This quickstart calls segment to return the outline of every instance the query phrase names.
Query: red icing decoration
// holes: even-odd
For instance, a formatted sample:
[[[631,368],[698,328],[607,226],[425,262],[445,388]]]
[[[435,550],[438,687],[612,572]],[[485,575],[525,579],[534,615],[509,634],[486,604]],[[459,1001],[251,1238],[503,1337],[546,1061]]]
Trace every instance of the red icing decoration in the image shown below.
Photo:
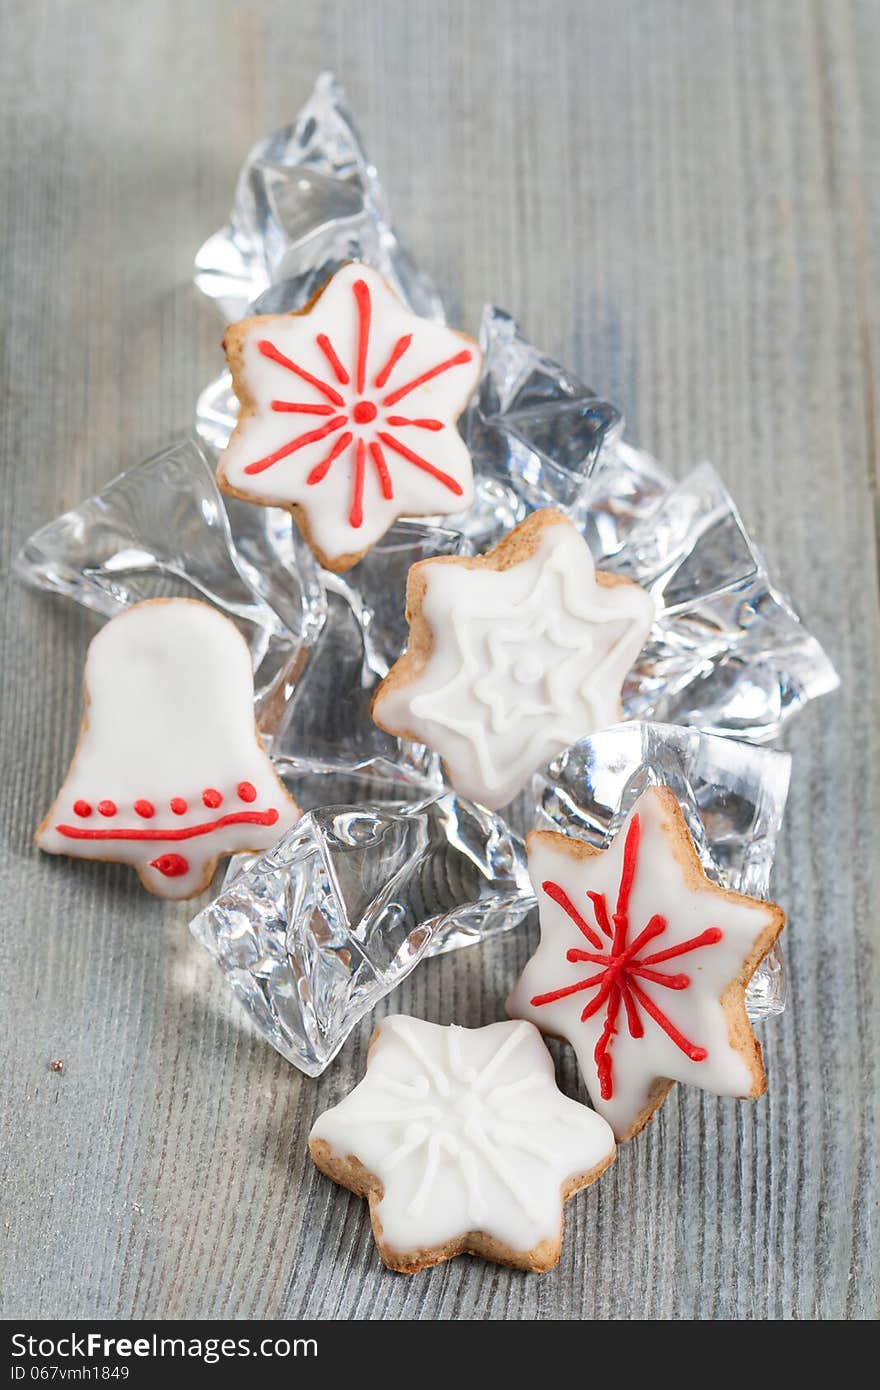
[[[355,423],[360,424],[364,424],[372,422],[376,418],[377,412],[377,407],[371,402],[366,400],[357,402],[352,411],[352,418]]]
[[[599,928],[611,942],[605,955],[605,944],[574,906],[561,886],[549,880],[542,884],[543,891],[559,906],[597,951],[570,948],[565,955],[569,962],[589,962],[602,967],[599,972],[568,986],[531,998],[532,1006],[539,1007],[593,987],[598,991],[582,1011],[580,1021],[585,1022],[607,1004],[604,1025],[594,1052],[602,1099],[612,1099],[613,1089],[611,1049],[622,1002],[630,1034],[635,1040],[644,1037],[644,1027],[639,1010],[643,1010],[690,1060],[700,1062],[708,1056],[706,1049],[690,1042],[639,984],[640,979],[674,990],[685,990],[692,984],[688,974],[668,974],[651,967],[722,940],[722,930],[713,926],[693,938],[650,955],[639,955],[648,942],[666,932],[668,921],[656,913],[629,945],[629,902],[637,869],[641,830],[639,815],[632,817],[624,846],[624,857],[616,908],[610,921],[604,894],[588,892]]]
[[[379,438],[386,446],[402,456],[417,467],[434,477],[450,490],[454,495],[462,495],[463,490],[460,484],[448,474],[437,468],[431,463],[386,432],[379,432]]]
[[[341,406],[345,403],[339,393],[328,383],[324,382],[298,365],[278,350],[270,341],[264,339],[257,342],[257,347],[261,354],[308,382],[336,406]]]
[[[273,411],[281,413],[295,413],[310,414],[322,416],[328,416],[334,414],[334,407],[330,405],[312,404],[293,402],[282,400],[271,400],[270,407]]]
[[[393,498],[393,484],[381,446],[377,441],[372,441],[368,447],[379,477],[383,497],[389,500]]]
[[[214,809],[221,805],[223,798],[221,793],[216,788],[208,788],[203,791],[202,800],[205,806],[209,808]]]
[[[374,386],[380,389],[385,386],[395,365],[408,349],[412,341],[412,334],[407,334],[400,337],[394,345],[386,362],[374,379]]]
[[[578,912],[561,886],[551,881],[547,881],[541,886],[549,897],[561,907],[584,935],[597,950],[601,950],[603,946],[601,939]]]
[[[83,818],[88,817],[92,814],[92,807],[87,801],[80,799],[74,803],[73,807],[74,813],[78,816]]]
[[[352,528],[359,528],[363,521],[363,497],[366,447],[362,439],[357,439],[356,449],[355,468],[352,505],[348,521]]]
[[[337,381],[343,385],[347,385],[351,379],[336,353],[329,338],[326,334],[318,334],[316,340],[318,346],[324,354],[335,374]]]
[[[237,792],[239,799],[247,803],[251,803],[256,800],[257,792],[253,784],[247,781],[241,781],[237,787]]]
[[[111,817],[117,814],[117,804],[111,800],[103,800],[98,803],[97,807],[99,814],[105,817]]]
[[[191,826],[165,829],[132,828],[128,829],[88,829],[80,826],[58,825],[56,830],[67,838],[88,840],[163,841],[175,842],[197,837],[234,824],[254,824],[268,826],[274,825],[279,817],[278,811],[273,808],[264,812],[243,811],[227,814],[212,821]]]
[[[597,922],[601,930],[609,939],[613,937],[613,930],[608,915],[607,906],[604,894],[588,891],[587,896],[593,904]]]
[[[319,441],[340,428],[347,423],[347,417],[343,415],[335,417],[319,428],[305,433],[262,459],[250,464],[245,467],[244,472],[250,475],[259,474],[289,455],[310,444]]]
[[[471,352],[465,349],[422,373],[418,376],[394,391],[384,398],[383,403],[386,407],[392,406],[413,390],[446,371],[458,365],[463,365],[471,360]]]
[[[307,478],[307,484],[312,485],[321,481],[326,475],[334,461],[353,440],[353,434],[347,430],[343,435],[339,437],[326,457],[312,469]]]
[[[432,431],[438,431],[444,428],[443,421],[431,418],[412,418],[396,415],[388,415],[387,424],[397,427],[403,427],[410,426]]]
[[[171,811],[176,815],[180,815],[185,814],[188,808],[186,800],[180,797],[174,797],[169,803]]]
[[[366,366],[371,316],[371,298],[369,288],[364,280],[354,281],[353,289],[358,315],[358,334],[355,383],[357,392],[361,395],[365,386]]]
[[[155,807],[151,801],[144,799],[140,799],[134,802],[134,809],[137,815],[143,818],[148,819],[155,815]]]
[[[175,853],[168,853],[162,855],[150,862],[150,866],[155,868],[163,875],[170,878],[182,876],[188,872],[190,866],[187,858]]]

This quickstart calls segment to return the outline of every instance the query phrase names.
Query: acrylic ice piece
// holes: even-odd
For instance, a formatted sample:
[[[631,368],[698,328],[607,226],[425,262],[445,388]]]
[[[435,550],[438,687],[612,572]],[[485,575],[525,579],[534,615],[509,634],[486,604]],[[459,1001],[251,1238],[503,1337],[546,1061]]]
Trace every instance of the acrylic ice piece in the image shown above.
[[[620,687],[649,630],[654,611],[651,598],[634,584],[599,583],[588,548],[576,528],[557,512],[537,512],[483,559],[455,563],[429,561],[411,574],[408,604],[412,619],[409,649],[375,696],[373,716],[382,729],[415,737],[442,755],[450,783],[461,793],[493,809],[509,803],[541,765],[575,739],[620,718]]]
[[[645,788],[610,847],[602,851],[560,833],[536,832],[528,837],[529,867],[541,914],[541,941],[508,1000],[508,1010],[572,1044],[592,1101],[621,1141],[638,1132],[662,1102],[672,1082],[681,1081],[724,1096],[757,1097],[767,1088],[761,1058],[746,1018],[743,997],[746,983],[784,925],[783,912],[771,904],[724,889],[708,881],[688,836],[674,792],[657,786]]]
[[[226,322],[237,321],[270,285],[293,281],[297,301],[283,307],[301,308],[341,263],[358,259],[374,266],[415,313],[443,322],[443,307],[428,277],[416,270],[391,228],[386,203],[374,166],[368,160],[354,126],[345,95],[331,74],[323,73],[293,125],[275,132],[253,146],[241,169],[229,224],[204,244],[196,257],[195,284],[214,302]]]
[[[290,834],[226,885],[218,898],[191,923],[192,932],[221,966],[234,992],[260,1033],[286,1058],[309,1075],[319,1075],[336,1054],[355,1024],[407,976],[423,955],[459,948],[513,928],[534,905],[522,843],[501,820],[448,794],[427,804],[326,807],[306,814]]]
[[[238,546],[233,541],[229,520],[208,462],[195,441],[182,441],[113,479],[102,491],[40,529],[26,542],[16,559],[15,572],[27,585],[63,595],[109,618],[143,599],[176,596],[207,599],[228,616],[249,645],[255,676],[257,718],[263,732],[270,732],[279,702],[304,646],[313,641],[327,613],[310,551],[292,538],[289,517],[268,511],[231,504]]]
[[[595,1180],[615,1158],[612,1131],[601,1117],[565,1096],[557,1089],[553,1062],[537,1030],[529,1023],[495,1023],[479,1029],[442,1026],[398,1014],[382,1021],[372,1039],[365,1078],[345,1099],[317,1119],[310,1136],[310,1151],[319,1169],[369,1198],[375,1238],[384,1261],[393,1269],[408,1273],[467,1251],[533,1271],[547,1269],[558,1261],[562,1239],[563,1201]]]
[[[478,389],[462,419],[462,431],[472,453],[478,492],[495,495],[495,528],[486,514],[478,537],[482,543],[492,543],[530,511],[549,506],[563,510],[583,532],[600,567],[622,547],[632,526],[652,512],[672,485],[673,479],[650,455],[623,442],[621,412],[527,340],[513,318],[500,308],[485,306],[479,336],[485,362]]]
[[[84,681],[86,708],[81,737],[64,784],[37,834],[38,845],[49,853],[132,864],[147,889],[169,898],[189,898],[207,886],[221,855],[269,847],[293,824],[298,813],[257,737],[253,717],[253,680],[247,647],[231,623],[211,606],[183,598],[139,603],[111,620],[91,641]]]
[[[462,533],[414,521],[397,522],[348,577],[324,574],[327,619],[320,641],[309,650],[290,694],[283,725],[273,741],[273,758],[287,780],[295,779],[297,799],[306,806],[331,800],[356,799],[359,792],[355,782],[370,784],[367,797],[382,795],[423,795],[443,787],[439,758],[424,746],[386,734],[370,719],[370,703],[376,688],[405,645],[407,627],[404,610],[407,573],[413,564],[430,557],[468,553]]]
[[[787,598],[772,583],[763,557],[749,536],[727,490],[710,465],[703,465],[670,489],[651,515],[631,528],[624,545],[608,563],[609,570],[635,580],[654,595],[659,617],[623,691],[626,716],[689,725],[720,734],[762,743],[778,736],[786,720],[811,699],[834,690],[840,682],[820,644],[805,630]]]
[[[675,794],[707,876],[722,886],[759,899],[769,896],[770,876],[787,796],[791,764],[790,755],[685,728],[635,721],[600,732],[572,746],[534,779],[538,827],[564,831],[601,850],[608,847],[646,786],[667,786]],[[752,1022],[781,1013],[786,1002],[782,959],[776,947],[762,960],[747,989],[746,1006]]]
[[[617,440],[623,425],[620,412],[558,363],[526,341],[513,317],[496,307],[485,306],[480,331],[480,344],[485,359],[478,390],[462,421],[462,432],[475,460],[475,469],[511,489],[519,502],[519,521],[531,510],[552,506],[573,515],[579,509],[585,485],[603,452]]]
[[[245,500],[293,508],[304,536],[327,569],[345,571],[376,542],[398,516],[442,515],[468,507],[474,494],[470,457],[455,424],[479,375],[480,356],[475,342],[407,311],[378,274],[363,264],[342,267],[305,314],[257,316],[228,328],[225,344],[241,409],[238,424],[217,469],[221,488]]]

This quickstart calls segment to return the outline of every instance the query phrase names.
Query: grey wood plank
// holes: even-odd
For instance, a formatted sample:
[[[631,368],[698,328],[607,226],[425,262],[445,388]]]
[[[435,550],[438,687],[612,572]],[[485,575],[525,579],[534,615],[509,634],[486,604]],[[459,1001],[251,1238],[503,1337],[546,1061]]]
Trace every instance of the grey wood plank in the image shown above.
[[[534,1279],[465,1258],[410,1280],[385,1272],[375,1256],[363,1205],[313,1172],[304,1144],[311,1119],[362,1073],[369,1025],[362,1026],[324,1079],[307,1082],[249,1033],[185,929],[189,912],[150,901],[121,868],[38,859],[30,838],[75,744],[88,616],[3,582],[1,1052],[7,1097],[0,1113],[0,1313],[9,1316],[612,1318],[864,1318],[876,1314],[877,902],[878,725],[863,712],[877,684],[880,643],[875,540],[880,132],[876,79],[880,8],[874,1],[702,0],[482,0],[305,1],[161,0],[117,6],[106,0],[11,0],[0,55],[4,341],[0,383],[0,451],[6,483],[0,522],[4,562],[32,529],[186,428],[197,389],[217,371],[219,324],[188,286],[193,251],[225,217],[239,160],[255,137],[290,118],[325,65],[344,80],[403,233],[470,329],[488,298],[516,312],[529,334],[625,408],[631,436],[679,473],[708,456],[723,473],[783,583],[840,668],[842,692],[808,710],[785,738],[796,762],[775,887],[788,912],[789,1011],[762,1031],[771,1093],[754,1107],[680,1093],[599,1184],[569,1206],[563,1259],[555,1272]],[[534,938],[533,925],[509,940],[420,967],[387,1007],[472,1025],[493,1019]],[[570,1055],[558,1052],[564,1086],[578,1094]]]

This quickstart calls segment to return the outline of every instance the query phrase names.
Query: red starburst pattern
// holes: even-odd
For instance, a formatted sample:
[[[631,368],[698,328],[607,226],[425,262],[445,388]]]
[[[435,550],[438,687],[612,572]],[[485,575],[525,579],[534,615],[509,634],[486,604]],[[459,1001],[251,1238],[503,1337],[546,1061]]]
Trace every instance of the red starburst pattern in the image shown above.
[[[584,990],[597,990],[580,1015],[583,1023],[605,1006],[604,1025],[594,1052],[602,1100],[610,1100],[613,1094],[611,1049],[622,1005],[630,1034],[635,1040],[644,1037],[643,1010],[690,1060],[697,1062],[707,1059],[706,1049],[691,1042],[641,987],[642,980],[676,991],[688,990],[692,982],[687,974],[671,974],[655,969],[658,965],[720,941],[723,933],[715,926],[686,941],[648,955],[641,954],[648,943],[663,934],[669,925],[665,917],[656,913],[630,943],[629,901],[637,871],[641,829],[639,815],[633,816],[627,833],[616,910],[609,916],[605,894],[588,892],[595,916],[596,929],[587,922],[558,883],[548,880],[541,885],[543,890],[566,914],[594,949],[570,948],[565,957],[571,963],[586,962],[602,967],[599,971],[575,983],[532,998],[532,1006],[543,1006]]]
[[[362,525],[364,487],[368,460],[375,471],[383,497],[388,501],[395,495],[385,453],[386,449],[443,484],[453,494],[460,497],[464,491],[457,481],[390,432],[388,426],[436,432],[446,428],[442,420],[387,413],[390,409],[423,384],[450,370],[471,361],[471,350],[465,349],[404,382],[377,401],[363,397],[368,382],[372,309],[370,289],[363,279],[352,283],[357,325],[354,359],[349,372],[326,333],[317,334],[315,342],[327,361],[337,385],[316,376],[284,354],[269,339],[258,340],[257,349],[266,358],[298,377],[324,398],[320,402],[274,400],[269,404],[273,412],[325,417],[323,423],[292,438],[288,443],[244,467],[245,474],[258,475],[305,447],[337,434],[326,456],[311,469],[305,482],[312,486],[323,481],[335,461],[354,445],[353,487],[348,521],[355,530]],[[413,334],[402,335],[370,381],[373,390],[383,390],[411,345]]]

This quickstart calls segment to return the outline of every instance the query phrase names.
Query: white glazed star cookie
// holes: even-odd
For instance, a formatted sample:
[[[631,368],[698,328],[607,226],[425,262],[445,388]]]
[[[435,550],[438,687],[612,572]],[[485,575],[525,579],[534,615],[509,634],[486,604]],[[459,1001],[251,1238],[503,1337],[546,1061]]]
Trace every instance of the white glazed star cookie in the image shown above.
[[[528,1023],[497,1023],[478,1029],[443,1027],[403,1015],[385,1019],[373,1033],[365,1079],[339,1104],[319,1117],[310,1134],[310,1151],[317,1166],[333,1180],[369,1199],[374,1235],[382,1258],[391,1269],[411,1273],[466,1252],[527,1270],[546,1270],[557,1262],[561,1248],[564,1201],[599,1177],[613,1160],[616,1147],[608,1124],[593,1112],[564,1096],[556,1087],[553,1063],[537,1029]]]
[[[633,582],[596,571],[588,546],[574,525],[558,511],[544,510],[531,515],[482,558],[446,557],[419,562],[411,568],[407,586],[408,648],[375,693],[372,710],[374,720],[384,730],[425,744],[442,755],[450,783],[458,792],[495,810],[520,792],[537,769],[577,739],[620,720],[622,684],[643,644],[654,617],[653,599]]]
[[[129,863],[150,891],[168,898],[190,898],[208,885],[220,855],[269,849],[297,819],[298,809],[276,774],[254,728],[252,667],[249,650],[235,626],[213,607],[187,598],[143,601],[114,618],[91,640],[84,673],[86,707],[80,740],[64,783],[35,837],[39,847],[49,853]]]
[[[372,268],[354,262],[343,267],[303,312],[250,317],[228,328],[223,342],[241,408],[237,427],[219,463],[217,478],[222,490],[242,500],[291,510],[303,535],[323,565],[341,573],[349,568],[382,537],[399,516],[444,515],[468,508],[474,495],[471,458],[455,424],[480,375],[481,354],[474,340],[409,312]]]
[[[784,914],[776,905],[720,888],[706,877],[676,798],[668,788],[651,787],[642,794],[619,834],[605,852],[557,832],[534,832],[528,837],[529,869],[539,902],[542,941],[507,1001],[510,1015],[531,1019],[548,1034],[566,1039],[574,1048],[592,1101],[622,1142],[641,1130],[677,1080],[725,1096],[756,1098],[767,1088],[762,1058],[745,1010],[744,988],[784,926]]]

